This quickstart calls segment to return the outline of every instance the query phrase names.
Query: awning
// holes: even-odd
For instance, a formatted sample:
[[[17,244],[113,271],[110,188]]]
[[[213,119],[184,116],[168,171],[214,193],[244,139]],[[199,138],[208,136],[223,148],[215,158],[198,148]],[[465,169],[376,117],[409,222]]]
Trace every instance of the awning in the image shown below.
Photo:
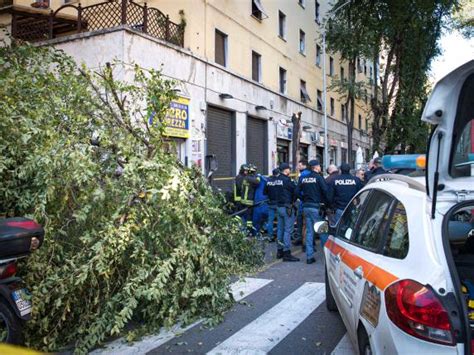
[[[301,97],[304,98],[305,102],[310,102],[311,100],[305,86],[303,85],[301,85],[300,89]]]
[[[269,17],[266,13],[260,0],[253,0],[253,3],[256,8],[260,11],[262,15],[262,19],[265,19]]]

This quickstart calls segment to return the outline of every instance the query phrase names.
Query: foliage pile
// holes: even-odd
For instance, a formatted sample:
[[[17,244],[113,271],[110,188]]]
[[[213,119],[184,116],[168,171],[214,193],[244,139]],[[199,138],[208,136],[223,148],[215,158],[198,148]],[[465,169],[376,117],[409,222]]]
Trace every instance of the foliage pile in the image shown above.
[[[144,331],[204,316],[216,320],[232,302],[229,292],[229,276],[250,270],[262,259],[252,244],[243,238],[236,221],[224,215],[221,209],[221,198],[213,194],[198,171],[182,167],[173,155],[168,153],[163,137],[163,117],[173,95],[174,83],[162,79],[159,72],[126,65],[109,65],[95,73],[77,67],[73,60],[57,50],[14,45],[0,49],[0,197],[0,213],[8,215],[30,215],[46,227],[46,239],[42,248],[31,256],[22,269],[33,296],[34,316],[27,329],[27,345],[43,350],[56,351],[72,345],[81,353],[105,341],[105,337],[123,333],[130,321],[141,326],[136,328]],[[118,72],[130,81],[117,81],[113,74]]]

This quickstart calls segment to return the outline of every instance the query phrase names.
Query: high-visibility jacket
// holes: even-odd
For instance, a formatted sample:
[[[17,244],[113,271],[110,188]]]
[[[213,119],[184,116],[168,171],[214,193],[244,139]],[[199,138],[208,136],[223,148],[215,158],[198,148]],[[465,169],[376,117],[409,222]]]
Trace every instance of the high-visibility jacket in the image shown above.
[[[236,176],[234,186],[234,201],[239,202],[244,205],[249,206],[253,205],[254,201],[255,189],[259,185],[260,181],[260,177],[251,175],[246,175],[240,174]]]

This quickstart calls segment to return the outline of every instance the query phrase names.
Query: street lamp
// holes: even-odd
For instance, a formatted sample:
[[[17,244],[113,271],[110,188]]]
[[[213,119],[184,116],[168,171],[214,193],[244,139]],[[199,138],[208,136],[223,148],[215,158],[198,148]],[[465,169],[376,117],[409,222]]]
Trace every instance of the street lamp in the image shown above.
[[[324,122],[324,171],[327,171],[328,165],[328,142],[327,106],[327,95],[326,60],[326,27],[329,19],[333,16],[340,10],[352,2],[349,0],[335,9],[331,11],[329,15],[323,20],[321,28],[322,36],[322,44],[323,66],[323,90]]]

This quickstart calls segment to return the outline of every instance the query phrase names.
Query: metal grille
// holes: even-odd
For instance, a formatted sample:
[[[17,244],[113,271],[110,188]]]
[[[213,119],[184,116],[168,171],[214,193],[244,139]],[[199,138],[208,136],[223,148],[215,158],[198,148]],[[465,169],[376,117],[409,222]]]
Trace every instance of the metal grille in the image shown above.
[[[114,1],[112,2],[107,2],[94,5],[87,7],[82,8],[82,19],[88,32],[91,31],[115,27],[121,25],[121,3]]]
[[[143,31],[144,25],[144,7],[141,6],[133,2],[129,2],[131,3],[128,5],[127,18],[127,24],[132,28],[141,31]]]
[[[182,26],[170,22],[168,23],[169,33],[169,37],[165,40],[176,45],[181,46],[183,45],[184,39],[182,28]]]
[[[235,173],[234,169],[235,159],[235,144],[234,140],[235,134],[235,124],[232,112],[213,107],[209,107],[207,117],[207,155],[215,155],[218,162],[218,170],[214,173],[214,177],[218,178],[227,177],[225,178],[233,177]],[[227,180],[214,182],[215,186],[225,191],[230,191],[234,182],[231,179]]]
[[[21,13],[21,17],[13,16],[12,25],[15,29],[13,35],[16,38],[33,42],[52,38],[63,33],[90,31],[112,28],[122,25],[128,25],[130,28],[147,33],[154,37],[177,45],[182,47],[184,44],[184,26],[174,23],[158,9],[140,5],[130,0],[113,0],[84,7],[68,4],[61,7],[52,15],[30,14]],[[74,8],[77,12],[77,20],[72,20],[61,17],[61,11],[66,8]]]
[[[246,139],[247,145],[247,163],[250,163],[256,165],[260,173],[266,174],[268,169],[267,164],[267,146],[268,142],[267,135],[267,126],[266,121],[259,119],[248,117],[247,122],[247,135]]]
[[[166,33],[167,17],[160,11],[158,9],[150,8],[148,11],[148,33],[152,36],[166,41]]]
[[[17,20],[15,34],[15,38],[25,41],[31,41],[29,42],[39,41],[43,40],[48,39],[49,29],[49,22],[48,18],[26,18],[28,19]]]

